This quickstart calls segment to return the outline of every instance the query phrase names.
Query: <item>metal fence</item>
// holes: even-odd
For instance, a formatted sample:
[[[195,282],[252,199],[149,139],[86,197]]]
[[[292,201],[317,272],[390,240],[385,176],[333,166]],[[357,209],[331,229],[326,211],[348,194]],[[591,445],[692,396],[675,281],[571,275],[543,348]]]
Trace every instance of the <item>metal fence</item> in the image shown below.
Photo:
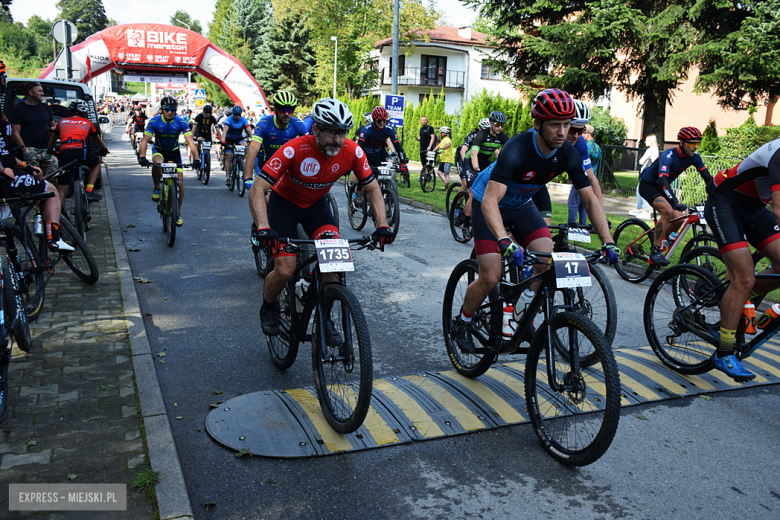
[[[635,198],[640,170],[639,160],[647,149],[630,147],[605,145],[602,149],[602,158],[597,170],[597,174],[602,191],[605,195],[630,199]],[[695,169],[691,167],[680,175],[672,184],[678,198],[682,202],[690,205],[704,201],[707,197],[704,181]],[[703,162],[713,176],[720,171],[731,167],[739,162],[741,158],[726,158],[714,156],[702,156]]]

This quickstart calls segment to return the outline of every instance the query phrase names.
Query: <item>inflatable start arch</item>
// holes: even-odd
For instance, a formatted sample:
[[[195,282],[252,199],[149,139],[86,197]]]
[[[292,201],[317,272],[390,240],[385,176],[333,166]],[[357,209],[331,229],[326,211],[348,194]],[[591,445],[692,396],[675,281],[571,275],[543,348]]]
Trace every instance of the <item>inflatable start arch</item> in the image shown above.
[[[84,82],[113,68],[159,74],[196,72],[220,86],[236,104],[258,108],[268,108],[268,103],[262,90],[253,77],[237,59],[222,50],[198,33],[176,26],[160,24],[124,24],[110,27],[93,35],[85,41],[72,47],[74,73]],[[41,75],[40,79],[54,78],[54,67],[51,63]]]

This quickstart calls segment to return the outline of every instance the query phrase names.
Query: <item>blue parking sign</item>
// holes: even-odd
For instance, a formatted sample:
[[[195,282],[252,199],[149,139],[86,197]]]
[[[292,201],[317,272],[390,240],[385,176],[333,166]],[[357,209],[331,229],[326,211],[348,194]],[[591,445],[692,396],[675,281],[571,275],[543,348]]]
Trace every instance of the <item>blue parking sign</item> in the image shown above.
[[[388,112],[390,116],[389,126],[394,127],[403,127],[404,119],[404,109],[405,97],[397,95],[385,95],[385,108]]]

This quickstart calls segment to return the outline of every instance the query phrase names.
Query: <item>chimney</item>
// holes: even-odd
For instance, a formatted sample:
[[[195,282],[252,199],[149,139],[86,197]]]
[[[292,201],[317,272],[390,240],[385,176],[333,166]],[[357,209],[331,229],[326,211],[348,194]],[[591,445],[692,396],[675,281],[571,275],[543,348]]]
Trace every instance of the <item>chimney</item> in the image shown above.
[[[472,31],[470,26],[466,26],[464,27],[459,27],[458,30],[458,35],[463,38],[469,40],[471,40],[472,36],[471,35]]]

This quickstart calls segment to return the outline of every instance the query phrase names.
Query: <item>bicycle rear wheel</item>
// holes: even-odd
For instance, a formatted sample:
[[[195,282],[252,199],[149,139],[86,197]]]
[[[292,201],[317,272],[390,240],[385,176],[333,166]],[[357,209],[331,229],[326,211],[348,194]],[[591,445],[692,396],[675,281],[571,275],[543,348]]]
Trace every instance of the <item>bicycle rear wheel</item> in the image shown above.
[[[466,224],[468,218],[465,213],[466,204],[469,196],[468,192],[463,192],[456,195],[450,207],[450,211],[448,214],[451,232],[456,241],[462,243],[466,243],[470,241],[472,237],[472,233],[471,226]]]
[[[357,193],[357,184],[352,184],[349,188],[347,199],[348,201],[348,217],[352,228],[358,231],[364,227],[368,217],[367,206],[365,199],[365,195],[363,192]],[[357,194],[361,197],[360,201],[357,200]]]
[[[272,361],[278,369],[285,370],[293,365],[297,356],[299,348],[299,343],[296,332],[298,325],[299,316],[296,310],[295,299],[295,282],[292,276],[274,303],[275,311],[280,327],[280,333],[275,336],[266,336],[266,341]],[[269,274],[274,268],[274,260],[270,259],[267,264],[265,275]]]
[[[21,231],[15,226],[11,226],[10,232],[14,235],[14,239],[21,269],[20,290],[25,312],[29,322],[35,321],[43,308],[45,293],[45,282],[44,273],[46,269],[46,260],[40,258],[38,251],[35,247],[35,242],[32,234],[27,231],[27,246],[24,247],[24,239]],[[0,242],[0,247],[7,251],[4,235]],[[41,241],[45,248],[45,236]]]
[[[462,183],[457,181],[451,181],[447,189],[445,207],[445,213],[449,216],[450,201],[454,198],[453,191],[457,195],[458,191],[462,185]]]
[[[246,191],[246,186],[243,181],[243,162],[237,159],[235,169],[236,167],[236,182],[238,194],[239,197],[243,197]]]
[[[498,300],[498,289],[494,288],[482,304],[490,303],[489,307],[477,311],[472,318],[471,327],[473,340],[478,349],[473,353],[466,353],[460,350],[455,340],[454,321],[460,315],[466,290],[470,284],[476,280],[479,270],[477,260],[465,260],[457,264],[450,276],[446,286],[443,300],[442,321],[445,344],[449,358],[458,373],[466,377],[475,378],[485,373],[496,360],[496,350],[492,346],[492,338],[501,332],[502,308]]]
[[[616,244],[620,249],[622,258],[614,265],[618,273],[623,279],[631,282],[638,283],[648,278],[652,270],[648,260],[653,240],[653,232],[645,233],[650,230],[649,226],[644,222],[638,219],[628,219],[618,226],[613,236]]]
[[[23,352],[29,352],[32,344],[28,320],[24,310],[21,291],[19,289],[19,277],[12,267],[8,260],[7,255],[3,254],[2,276],[4,282],[2,288],[3,313],[6,327],[12,327],[12,331],[6,331],[12,334],[17,345]],[[5,340],[0,337],[0,341]]]
[[[85,206],[86,198],[82,196],[83,188],[83,181],[79,180],[75,180],[73,187],[73,192],[72,196],[73,202],[73,219],[78,233],[82,238],[86,238],[86,217],[85,212],[87,211]]]
[[[717,277],[706,269],[689,264],[681,263],[670,267],[658,276],[650,286],[644,304],[644,326],[647,338],[653,351],[663,364],[680,373],[688,375],[700,374],[709,371],[711,367],[711,358],[717,347],[695,333],[712,336],[713,340],[719,338],[720,320],[720,310],[719,305],[725,289]]]
[[[436,176],[433,167],[426,165],[420,175],[419,179],[422,191],[426,193],[432,192],[434,190],[436,181]]]
[[[99,271],[95,260],[86,243],[76,231],[72,224],[66,220],[60,221],[60,233],[62,240],[74,248],[74,251],[69,253],[63,253],[62,257],[66,264],[81,280],[90,284],[95,284],[99,278]]]
[[[537,333],[528,352],[525,371],[525,398],[533,429],[546,451],[561,463],[571,466],[584,466],[595,462],[606,452],[614,438],[619,422],[621,406],[621,393],[617,365],[613,354],[603,335],[591,321],[578,313],[566,312],[553,316],[551,341],[555,347],[554,367],[547,366],[548,332],[546,327],[542,327]],[[577,371],[567,360],[570,356],[563,357],[556,354],[560,347],[567,351],[571,345],[593,351],[598,360],[590,367],[580,366]],[[564,388],[557,391],[552,389],[548,368],[556,383]]]
[[[175,181],[170,181],[166,202],[165,215],[166,213],[168,223],[167,228],[167,244],[171,247],[175,244],[176,232],[177,227],[176,222],[178,218],[178,182],[174,180]]]
[[[236,181],[235,158],[232,164],[233,168],[230,173],[229,184],[228,189],[229,187],[229,191],[234,191],[236,183]]]
[[[332,285],[324,292],[322,304],[323,314],[315,313],[312,338],[312,356],[315,387],[321,407],[326,419],[333,429],[342,434],[352,433],[361,426],[367,414],[370,405],[373,375],[372,353],[367,323],[357,299],[344,285]],[[327,330],[332,322],[332,331],[323,337],[320,326]]]
[[[207,185],[210,178],[210,153],[206,153],[203,158],[202,173],[202,184]]]

